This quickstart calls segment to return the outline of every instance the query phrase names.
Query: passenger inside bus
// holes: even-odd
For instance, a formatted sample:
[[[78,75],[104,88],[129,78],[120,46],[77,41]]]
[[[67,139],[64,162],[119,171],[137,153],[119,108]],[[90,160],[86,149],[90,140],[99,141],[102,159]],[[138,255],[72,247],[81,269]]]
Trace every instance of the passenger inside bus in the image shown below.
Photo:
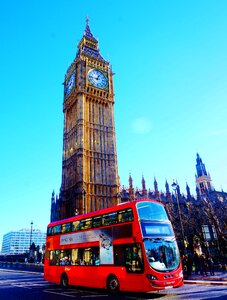
[[[116,245],[114,248],[114,264],[120,266],[125,266],[128,273],[138,273],[143,272],[143,261],[141,245],[139,244],[134,244],[128,245]]]

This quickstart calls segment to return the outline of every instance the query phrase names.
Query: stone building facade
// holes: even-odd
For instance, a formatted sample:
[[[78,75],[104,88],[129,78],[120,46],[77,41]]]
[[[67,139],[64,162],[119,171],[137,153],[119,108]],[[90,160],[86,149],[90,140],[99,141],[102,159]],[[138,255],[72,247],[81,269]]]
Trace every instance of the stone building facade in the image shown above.
[[[113,73],[109,62],[104,59],[100,53],[98,46],[98,41],[94,38],[87,19],[87,22],[84,34],[78,45],[78,50],[75,58],[71,65],[66,72],[64,84],[64,99],[63,104],[64,122],[63,145],[62,176],[62,180],[59,197],[52,193],[51,214],[51,221],[70,217],[76,214],[83,214],[103,208],[116,205],[118,201],[119,185],[117,157],[115,128],[114,115],[114,100]]]

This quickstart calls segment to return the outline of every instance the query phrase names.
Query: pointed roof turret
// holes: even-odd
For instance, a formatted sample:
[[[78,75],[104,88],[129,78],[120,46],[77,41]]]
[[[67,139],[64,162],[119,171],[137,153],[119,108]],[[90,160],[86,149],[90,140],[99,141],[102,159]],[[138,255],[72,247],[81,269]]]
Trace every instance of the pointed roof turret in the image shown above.
[[[155,194],[155,198],[158,202],[160,199],[160,195],[158,189],[158,184],[156,179],[154,176],[154,184]]]
[[[167,179],[165,183],[166,193],[170,193],[169,185],[167,181]]]
[[[143,174],[142,177],[142,190],[146,190],[146,184]]]
[[[206,193],[206,192],[214,189],[211,183],[212,182],[211,177],[209,173],[207,173],[205,165],[200,157],[198,153],[197,152],[196,164],[196,168],[197,174],[195,175],[196,183],[196,184],[199,189],[201,195]]]
[[[132,201],[134,200],[134,195],[133,180],[130,172],[129,177],[129,200]]]
[[[190,199],[191,198],[190,187],[189,187],[187,182],[186,181],[186,186],[187,198]]]
[[[146,184],[143,174],[142,177],[142,193],[143,197],[147,197],[147,193]]]
[[[101,55],[98,48],[98,40],[94,38],[90,28],[88,18],[86,18],[86,25],[83,36],[81,40],[78,45],[78,51],[76,57],[80,57],[82,55],[99,60],[103,62],[107,63]]]
[[[133,188],[133,180],[131,176],[131,172],[129,175],[129,188]]]
[[[54,203],[55,203],[55,194],[54,190],[53,190],[51,198],[51,202]]]
[[[168,180],[167,182],[167,178],[165,184],[166,191],[166,195],[167,203],[171,202],[171,195]]]
[[[158,184],[156,178],[154,176],[154,187],[155,191],[158,191]]]
[[[94,37],[90,29],[89,22],[89,20],[87,16],[86,19],[86,26],[84,32],[84,37],[85,37],[95,43],[99,43],[98,42]]]
[[[197,176],[200,177],[204,175],[207,176],[207,173],[205,165],[202,161],[202,160],[197,152],[196,164]]]

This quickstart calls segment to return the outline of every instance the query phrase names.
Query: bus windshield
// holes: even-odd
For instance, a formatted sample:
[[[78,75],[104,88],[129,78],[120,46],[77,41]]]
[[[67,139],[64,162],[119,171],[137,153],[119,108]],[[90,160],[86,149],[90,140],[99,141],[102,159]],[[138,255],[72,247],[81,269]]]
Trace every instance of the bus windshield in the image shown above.
[[[164,207],[158,203],[150,202],[140,202],[136,204],[143,238],[147,259],[151,267],[156,270],[161,271],[170,271],[175,269],[179,266],[180,262],[179,253],[173,230]]]
[[[175,240],[176,239],[170,240],[165,240],[162,238],[144,238],[144,242],[146,254],[149,263],[152,268],[159,271],[170,271],[175,269],[179,266],[180,262],[179,254],[177,244]]]
[[[164,221],[168,221],[168,217],[164,207],[161,205],[157,203],[151,202],[139,202],[138,204],[137,202],[137,207],[138,215],[140,220],[150,220],[155,221],[153,220]]]

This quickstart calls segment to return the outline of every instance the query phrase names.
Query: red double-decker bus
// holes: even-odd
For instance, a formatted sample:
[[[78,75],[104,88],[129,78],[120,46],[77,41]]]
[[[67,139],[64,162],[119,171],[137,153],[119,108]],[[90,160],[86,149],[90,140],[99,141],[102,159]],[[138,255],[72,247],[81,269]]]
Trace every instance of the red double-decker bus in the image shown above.
[[[145,200],[141,200],[121,204],[84,215],[80,215],[67,219],[58,221],[49,224],[47,230],[46,251],[44,267],[44,277],[47,281],[60,284],[64,287],[71,285],[106,289],[111,293],[116,293],[119,291],[129,291],[144,292],[160,290],[183,285],[183,275],[179,252],[172,226],[169,220],[163,205],[155,201]]]

